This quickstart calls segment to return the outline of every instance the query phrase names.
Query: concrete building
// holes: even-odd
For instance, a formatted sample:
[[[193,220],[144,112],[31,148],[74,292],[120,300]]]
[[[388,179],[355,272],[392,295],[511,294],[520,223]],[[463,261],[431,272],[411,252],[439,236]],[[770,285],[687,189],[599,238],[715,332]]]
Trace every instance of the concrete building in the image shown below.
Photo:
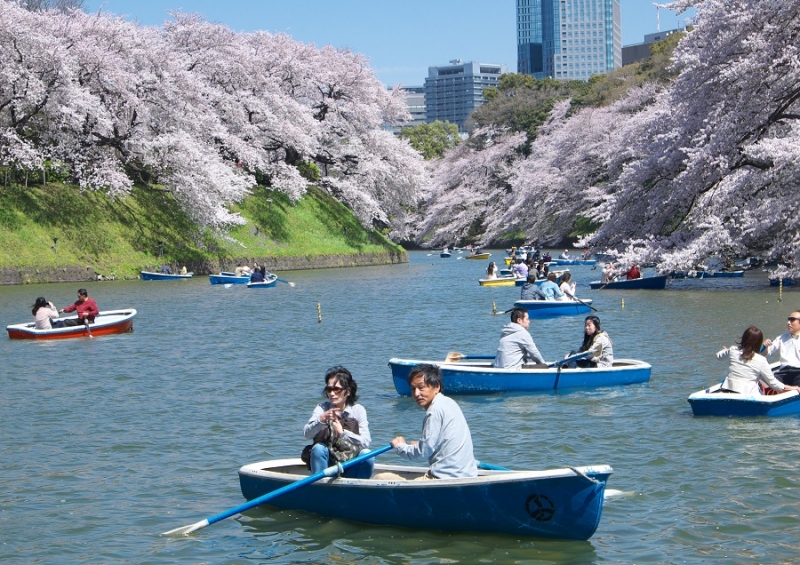
[[[426,115],[425,90],[424,86],[410,86],[406,87],[401,87],[401,91],[404,93],[409,112],[411,115],[411,120],[403,124],[404,127],[414,126],[426,123]]]
[[[622,67],[622,54],[619,0],[517,0],[518,73],[534,75],[538,79],[545,78],[586,80],[594,74],[602,74]]]
[[[463,63],[459,60],[452,60],[448,66],[429,67],[424,89],[425,93],[426,121],[430,123],[439,120],[457,124],[461,132],[467,131],[466,122],[473,110],[484,103],[483,90],[489,87],[496,87],[500,75],[508,71],[504,65],[471,62]]]
[[[627,45],[622,48],[622,62],[623,66],[648,58],[651,54],[650,49],[653,44],[664,39],[669,36],[677,32],[685,31],[685,29],[676,29],[645,35],[643,43]]]

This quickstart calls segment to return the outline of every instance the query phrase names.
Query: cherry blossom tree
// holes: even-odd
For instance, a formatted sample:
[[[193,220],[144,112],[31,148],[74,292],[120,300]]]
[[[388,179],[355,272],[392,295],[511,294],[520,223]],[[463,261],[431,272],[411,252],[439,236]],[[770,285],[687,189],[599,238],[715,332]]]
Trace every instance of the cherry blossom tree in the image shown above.
[[[78,10],[33,13],[8,0],[0,2],[0,164],[23,169],[40,167],[44,161],[57,161],[67,166],[72,180],[85,189],[103,190],[112,195],[127,193],[135,182],[169,190],[197,222],[215,227],[242,220],[228,211],[228,205],[242,199],[258,179],[295,200],[303,196],[308,183],[299,170],[313,162],[323,171],[319,184],[351,207],[366,225],[389,226],[395,210],[415,204],[424,171],[421,157],[404,141],[394,138],[383,126],[408,117],[401,93],[384,89],[362,56],[347,51],[298,43],[287,36],[259,32],[243,34],[188,14],[178,14],[161,28],[144,27],[102,14],[88,15]]]
[[[486,242],[501,241],[511,235],[553,242],[567,236],[576,218],[583,217],[600,227],[578,243],[617,254],[623,261],[657,261],[664,270],[686,270],[709,257],[762,254],[768,259],[797,256],[800,240],[797,187],[800,180],[798,132],[800,77],[797,37],[800,30],[800,3],[747,0],[679,0],[671,5],[675,10],[697,9],[695,25],[677,47],[671,72],[677,77],[665,88],[652,84],[633,87],[623,99],[606,107],[574,109],[567,99],[555,105],[546,124],[540,126],[529,157],[523,157],[513,143],[503,144],[496,135],[493,144],[465,143],[435,165],[425,210],[431,216],[416,240],[438,245],[446,236],[455,239],[471,232]],[[459,210],[456,214],[442,215],[444,209]]]

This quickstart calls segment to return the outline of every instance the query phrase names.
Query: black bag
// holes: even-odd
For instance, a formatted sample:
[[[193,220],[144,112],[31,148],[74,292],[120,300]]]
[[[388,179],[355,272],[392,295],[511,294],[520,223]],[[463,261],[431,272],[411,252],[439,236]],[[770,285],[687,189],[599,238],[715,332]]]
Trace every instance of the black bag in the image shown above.
[[[337,435],[332,426],[332,422],[328,421],[326,426],[319,432],[315,436],[312,444],[305,446],[301,454],[301,460],[306,463],[307,468],[310,469],[310,455],[314,444],[321,443],[325,444],[329,450],[329,461],[337,462],[341,463],[355,457],[360,453],[361,447],[356,444],[351,440],[343,435]],[[343,430],[347,430],[355,434],[359,434],[359,428],[358,421],[354,418],[347,416],[342,416],[339,421],[341,422]]]

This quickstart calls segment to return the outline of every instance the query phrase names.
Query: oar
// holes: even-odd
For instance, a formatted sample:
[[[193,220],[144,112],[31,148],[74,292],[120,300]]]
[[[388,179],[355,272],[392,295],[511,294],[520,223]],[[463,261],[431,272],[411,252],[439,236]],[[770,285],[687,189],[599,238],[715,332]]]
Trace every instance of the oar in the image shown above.
[[[511,469],[504,467],[491,464],[479,461],[476,461],[477,467],[483,470],[506,471],[511,471]]]
[[[231,288],[234,285],[231,283],[226,283],[222,286],[227,289]]]
[[[495,312],[494,315],[502,315],[507,314],[514,310],[516,308],[512,308],[501,312]]]
[[[90,330],[88,318],[84,318],[84,324],[88,334],[88,337],[91,338],[93,337]]]
[[[290,282],[280,278],[275,277],[277,278],[275,279],[279,282],[285,283],[291,287],[295,287],[296,286],[294,282]]]
[[[585,359],[592,356],[592,351],[585,351],[565,358],[554,362],[548,363],[548,367],[560,367],[569,363],[576,360]]]
[[[451,363],[459,361],[464,359],[481,360],[492,360],[496,358],[496,355],[465,355],[461,353],[457,352],[449,352],[445,358],[445,363]]]
[[[599,312],[599,310],[582,300],[567,292],[564,293],[570,298],[578,302],[596,312]]]
[[[221,513],[191,525],[178,528],[163,533],[160,535],[186,535],[207,526],[260,505],[281,495],[296,490],[323,478],[336,476],[341,471],[337,464],[303,479],[296,481],[276,490],[261,496]],[[392,445],[390,444],[361,455],[340,464],[342,469],[346,469],[392,449]]]

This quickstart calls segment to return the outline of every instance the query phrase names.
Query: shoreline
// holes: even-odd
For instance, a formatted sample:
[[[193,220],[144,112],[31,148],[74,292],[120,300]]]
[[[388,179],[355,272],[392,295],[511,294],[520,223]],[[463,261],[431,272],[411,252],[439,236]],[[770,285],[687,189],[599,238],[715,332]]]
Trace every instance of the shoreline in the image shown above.
[[[287,271],[372,266],[408,263],[408,252],[402,249],[381,252],[325,255],[315,255],[276,257],[245,257],[217,261],[185,262],[187,270],[199,276],[234,270],[240,262],[251,266],[254,261],[264,265],[270,271]],[[72,265],[48,268],[33,267],[27,268],[0,268],[0,285],[19,285],[32,284],[126,280],[139,280],[139,275],[129,277],[99,273],[93,267]],[[182,263],[168,263],[173,272],[177,272]]]

